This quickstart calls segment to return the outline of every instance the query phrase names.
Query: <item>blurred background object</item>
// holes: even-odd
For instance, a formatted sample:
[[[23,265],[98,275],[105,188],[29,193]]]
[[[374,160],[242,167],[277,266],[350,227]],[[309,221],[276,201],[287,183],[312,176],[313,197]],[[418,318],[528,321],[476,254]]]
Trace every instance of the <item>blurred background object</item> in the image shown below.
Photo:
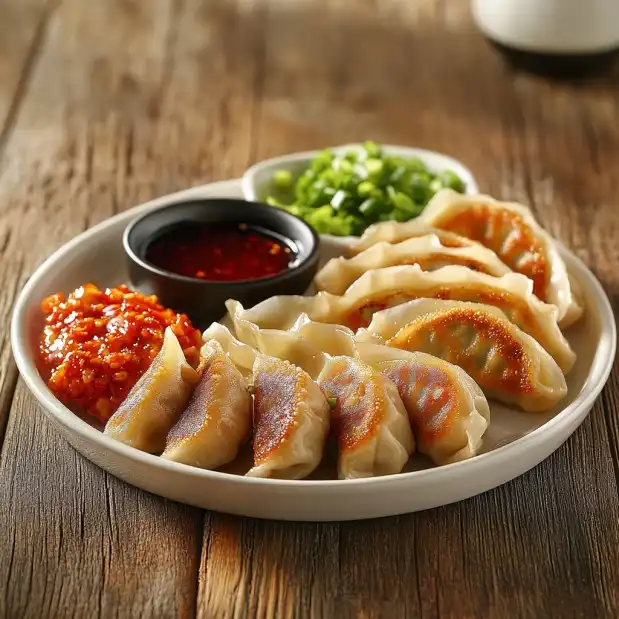
[[[619,48],[619,0],[473,0],[473,14],[478,27],[506,56],[515,65],[534,72],[558,76],[581,76],[607,68],[616,58]]]

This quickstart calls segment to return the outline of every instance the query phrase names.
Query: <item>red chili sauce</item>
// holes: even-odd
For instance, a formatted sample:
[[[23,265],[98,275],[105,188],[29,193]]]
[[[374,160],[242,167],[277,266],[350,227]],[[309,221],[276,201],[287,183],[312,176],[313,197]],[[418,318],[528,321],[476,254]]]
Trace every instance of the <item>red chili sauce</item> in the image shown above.
[[[217,224],[192,222],[169,228],[151,242],[146,249],[145,259],[156,267],[180,275],[212,281],[236,281],[256,279],[275,275],[289,268],[295,260],[297,252],[292,241],[257,227],[246,224]]]
[[[156,296],[145,296],[122,285],[115,288],[101,290],[89,283],[78,288],[65,298],[61,293],[49,296],[41,303],[45,317],[45,325],[40,341],[40,369],[50,388],[62,401],[85,410],[105,423],[126,397],[141,375],[146,371],[161,348],[166,327],[171,327],[185,353],[188,362],[196,367],[199,361],[200,332],[194,328],[188,318],[158,304]]]

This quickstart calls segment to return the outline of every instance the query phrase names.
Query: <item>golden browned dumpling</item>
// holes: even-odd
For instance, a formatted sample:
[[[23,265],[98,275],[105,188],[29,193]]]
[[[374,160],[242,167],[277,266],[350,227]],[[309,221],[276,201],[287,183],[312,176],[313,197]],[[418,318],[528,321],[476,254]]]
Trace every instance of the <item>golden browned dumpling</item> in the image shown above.
[[[329,358],[318,379],[319,384],[327,395],[335,400],[335,407],[332,414],[332,422],[338,445],[338,475],[340,479],[348,479],[392,474],[401,472],[414,448],[414,440],[407,414],[396,387],[390,380],[358,359],[343,356]]]
[[[236,457],[239,447],[250,438],[252,424],[252,399],[245,379],[218,342],[212,339],[203,346],[201,353],[204,370],[186,408],[167,436],[165,449],[162,458],[206,469],[215,469],[231,461]]]
[[[301,479],[310,474],[321,461],[328,432],[330,411],[329,404],[323,392],[304,370],[286,361],[260,354],[256,359],[253,372],[254,404],[254,431],[253,442],[254,466],[246,475],[256,477],[291,479]]]
[[[500,259],[512,269],[525,275],[533,281],[535,295],[543,301],[558,306],[560,325],[567,327],[579,318],[583,310],[579,300],[575,298],[565,265],[558,253],[553,240],[540,226],[529,209],[523,205],[497,201],[487,195],[467,196],[445,188],[434,196],[419,218],[421,222],[444,230],[462,235],[481,243],[496,253]]]
[[[146,452],[153,453],[161,453],[165,447],[166,436],[181,414],[199,377],[198,373],[187,363],[182,348],[169,326],[166,330],[162,347],[149,368],[132,389],[125,400],[106,424],[104,433],[114,439]]]
[[[421,352],[410,352],[381,345],[358,343],[358,353],[362,359],[395,384],[409,417],[419,452],[429,456],[435,464],[441,465],[470,458],[477,454],[490,419],[490,412],[488,403],[480,388],[464,370],[443,360]]]
[[[489,398],[515,404],[528,411],[543,411],[553,406],[566,395],[567,389],[563,373],[549,354],[531,337],[507,320],[506,315],[495,307],[480,304],[426,299],[420,299],[375,314],[367,330],[359,333],[357,337],[362,340],[371,334],[378,336],[377,340],[393,347],[411,351],[420,351],[439,357],[464,369],[475,381]]]

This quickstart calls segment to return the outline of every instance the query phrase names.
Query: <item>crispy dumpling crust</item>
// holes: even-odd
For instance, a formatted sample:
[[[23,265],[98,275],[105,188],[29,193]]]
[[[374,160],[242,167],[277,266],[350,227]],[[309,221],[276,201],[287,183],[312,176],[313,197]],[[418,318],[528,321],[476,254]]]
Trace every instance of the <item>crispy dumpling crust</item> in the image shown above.
[[[326,397],[305,371],[286,361],[261,355],[256,358],[254,369],[254,435],[253,439],[254,467],[248,472],[247,476],[298,479],[308,476],[318,465],[322,457],[329,426],[330,409]]]
[[[204,368],[202,375],[190,399],[187,407],[177,422],[167,435],[165,452],[161,456],[166,459],[206,469],[215,469],[231,461],[236,457],[239,447],[250,438],[252,423],[252,402],[247,383],[232,361],[225,353],[222,347],[215,339],[206,343],[201,352]]]
[[[168,327],[165,333],[162,347],[149,368],[132,389],[125,400],[106,424],[104,434],[137,449],[151,453],[161,453],[165,447],[166,435],[178,419],[199,377],[199,373],[188,364],[182,349],[172,330]]]
[[[496,253],[500,259],[512,269],[525,275],[533,281],[534,293],[543,301],[556,305],[559,311],[559,319],[563,327],[569,326],[579,318],[583,310],[573,293],[565,264],[558,253],[553,239],[544,231],[528,208],[520,204],[498,201],[488,196],[465,196],[452,190],[445,189],[437,192],[419,218],[425,223],[464,236],[479,242]]]
[[[393,383],[360,360],[349,357],[332,357],[325,365],[318,379],[318,383],[326,394],[337,401],[332,414],[332,422],[338,445],[338,475],[340,479],[347,479],[400,473],[414,449],[414,439],[404,406]]]
[[[376,314],[367,331],[362,331],[357,337],[363,341],[374,334],[387,345],[406,350],[421,351],[439,357],[464,369],[477,383],[487,396],[508,403],[514,403],[528,411],[542,411],[551,407],[566,395],[567,389],[563,373],[549,354],[530,336],[508,321],[504,314],[496,308],[482,304],[421,299]]]
[[[435,464],[441,465],[469,458],[477,454],[490,419],[489,405],[480,388],[464,370],[443,360],[421,352],[411,352],[378,345],[358,343],[358,351],[361,358],[392,381],[396,386],[407,411],[419,451],[432,459]]]

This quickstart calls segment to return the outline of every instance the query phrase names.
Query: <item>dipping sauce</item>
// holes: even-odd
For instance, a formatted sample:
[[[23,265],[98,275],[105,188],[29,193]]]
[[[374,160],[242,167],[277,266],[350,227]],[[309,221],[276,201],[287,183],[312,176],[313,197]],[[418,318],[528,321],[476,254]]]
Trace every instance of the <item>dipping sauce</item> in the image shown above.
[[[188,318],[158,304],[156,296],[145,296],[122,285],[116,288],[101,290],[89,283],[78,288],[66,298],[60,293],[48,297],[41,303],[45,317],[45,324],[39,346],[41,372],[49,387],[60,400],[87,412],[104,423],[109,419],[150,364],[161,348],[166,327],[170,326],[184,351],[188,362],[195,367],[199,363],[200,332],[194,328]]]
[[[193,222],[171,227],[150,243],[146,249],[145,259],[156,267],[179,275],[211,281],[236,281],[256,279],[275,275],[284,271],[292,266],[297,256],[297,249],[292,241],[256,226],[245,224],[217,224]]]

